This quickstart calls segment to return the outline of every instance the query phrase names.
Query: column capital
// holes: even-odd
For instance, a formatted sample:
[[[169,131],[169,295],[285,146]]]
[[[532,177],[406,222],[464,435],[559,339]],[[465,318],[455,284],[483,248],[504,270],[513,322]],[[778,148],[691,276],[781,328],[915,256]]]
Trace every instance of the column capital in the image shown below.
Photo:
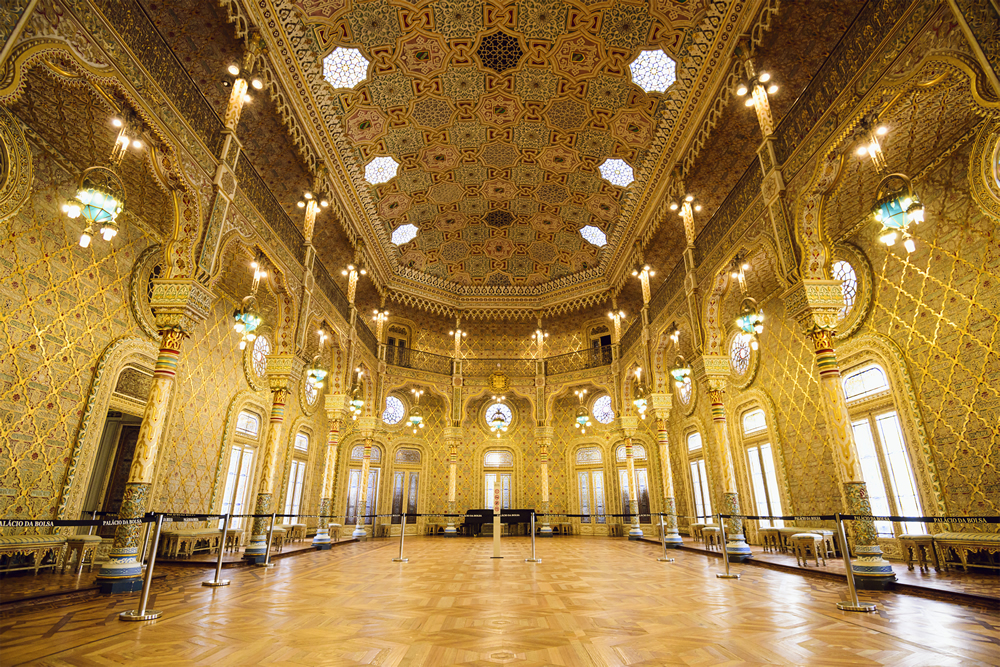
[[[377,426],[377,419],[373,416],[368,416],[364,417],[359,417],[357,420],[358,429],[364,439],[369,439],[373,437]]]
[[[155,325],[158,331],[178,331],[186,335],[190,335],[194,327],[206,318],[210,312],[214,298],[210,289],[193,279],[154,279],[153,284],[153,292],[149,302],[154,315]]]
[[[450,445],[456,444],[461,442],[463,434],[463,430],[461,427],[451,426],[443,428],[443,436],[445,441]]]
[[[638,427],[639,420],[637,416],[633,415],[624,415],[619,418],[619,427],[623,438],[631,438],[634,434]]]
[[[325,397],[325,410],[329,421],[344,421],[346,416],[346,406],[348,398],[345,394],[327,394]]]
[[[668,393],[653,393],[650,397],[651,406],[653,409],[655,419],[668,419],[672,408],[673,395]]]
[[[289,383],[295,358],[294,355],[270,355],[267,357],[266,372],[271,391],[287,390]]]
[[[551,426],[546,426],[536,426],[534,430],[534,437],[536,441],[546,446],[550,446],[554,437],[554,428]]]
[[[731,374],[731,370],[729,357],[725,355],[703,355],[692,361],[692,371],[694,376],[705,381],[710,390],[724,390]]]
[[[831,330],[835,329],[844,301],[840,280],[826,280],[804,279],[799,281],[781,295],[788,315],[796,321],[806,333],[818,330]]]

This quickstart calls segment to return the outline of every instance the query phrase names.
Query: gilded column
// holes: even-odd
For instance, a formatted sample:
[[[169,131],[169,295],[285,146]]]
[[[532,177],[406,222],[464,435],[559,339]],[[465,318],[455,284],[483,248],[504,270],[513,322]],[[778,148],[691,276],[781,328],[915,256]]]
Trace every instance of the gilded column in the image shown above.
[[[160,331],[161,341],[153,378],[118,517],[120,519],[138,519],[151,509],[149,495],[154,479],[155,468],[175,381],[180,355],[181,342],[189,335],[194,325],[206,317],[212,296],[204,287],[192,281],[163,280],[155,281],[152,301],[157,327]],[[108,561],[103,564],[96,580],[104,594],[136,591],[141,587],[142,563],[138,561],[142,525],[120,525],[116,530]]]
[[[449,465],[448,490],[448,514],[455,514],[456,498],[458,446],[461,442],[462,431],[460,427],[446,427],[444,431],[445,442],[449,445],[449,453],[448,457]],[[453,516],[449,516],[447,525],[444,533],[445,537],[455,537],[458,535]]]
[[[332,394],[325,397],[329,428],[323,468],[318,527],[312,543],[319,550],[329,549],[331,544],[329,533],[329,525],[333,507],[332,503],[334,486],[336,477],[336,465],[340,436],[340,432],[343,422],[347,397],[341,394]]]
[[[292,355],[270,355],[267,360],[267,373],[272,395],[272,404],[267,435],[264,448],[261,473],[255,505],[254,514],[264,515],[274,513],[274,485],[278,462],[283,429],[284,413],[288,395],[288,386],[293,359]],[[254,519],[251,532],[250,542],[244,552],[245,558],[257,562],[263,562],[267,554],[267,534],[270,524],[270,518],[261,516]]]
[[[679,534],[669,445],[668,420],[673,396],[666,394],[653,394],[651,398],[657,421],[657,436],[663,488],[664,506],[664,523],[665,541],[668,548],[676,548],[682,544],[682,539]]]
[[[782,295],[787,311],[802,327],[813,346],[819,375],[819,390],[829,444],[841,482],[847,513],[870,517],[872,512],[855,441],[834,344],[835,327],[843,298],[839,280],[803,279]],[[857,588],[879,590],[887,588],[895,581],[895,575],[889,562],[883,558],[873,520],[864,519],[853,521],[854,551],[856,558],[852,563]]]
[[[551,426],[543,426],[535,428],[535,437],[539,448],[540,470],[540,498],[542,505],[543,521],[538,533],[540,537],[553,537],[553,532],[547,515],[550,507],[548,463],[549,457],[549,447],[551,446],[554,430]]]
[[[369,537],[363,516],[369,503],[369,494],[376,492],[369,485],[369,479],[372,445],[372,439],[374,434],[375,418],[371,417],[363,417],[358,419],[359,430],[364,440],[363,454],[358,502],[358,506],[356,510],[356,526],[351,536],[363,541]],[[373,529],[377,522],[373,519]]]
[[[641,539],[643,535],[640,525],[638,498],[638,487],[636,481],[632,438],[638,425],[638,418],[634,416],[622,416],[620,420],[625,440],[627,480],[629,488],[629,511],[631,515],[631,525],[628,535],[629,540]]]

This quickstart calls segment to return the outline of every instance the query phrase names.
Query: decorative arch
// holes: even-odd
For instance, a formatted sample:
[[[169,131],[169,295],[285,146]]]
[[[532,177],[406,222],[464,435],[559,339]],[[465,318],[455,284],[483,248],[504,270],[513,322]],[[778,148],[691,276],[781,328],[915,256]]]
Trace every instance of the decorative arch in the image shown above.
[[[733,413],[734,419],[730,420],[734,428],[739,429],[739,439],[733,441],[742,443],[742,414],[755,407],[762,409],[765,414],[769,438],[772,445],[772,450],[775,454],[775,464],[778,470],[780,489],[782,496],[782,504],[787,514],[794,514],[795,500],[790,490],[784,453],[784,443],[777,419],[777,413],[773,400],[767,392],[758,388],[754,388],[739,393],[733,404]],[[741,454],[739,460],[744,480],[748,479],[744,458]],[[731,439],[734,434],[730,433]]]
[[[121,370],[131,363],[153,370],[158,353],[158,346],[139,337],[127,336],[114,340],[107,346],[96,364],[83,415],[70,456],[70,460],[55,519],[75,519],[80,513],[102,434],[103,416],[107,414],[116,379]]]
[[[33,179],[31,150],[21,129],[19,121],[4,107],[0,107],[0,164],[6,165],[6,176],[0,187],[0,222],[15,215],[29,198]]]
[[[242,390],[236,394],[230,402],[226,412],[225,425],[219,445],[217,456],[216,472],[209,506],[213,512],[221,507],[220,493],[224,490],[223,479],[226,470],[225,465],[227,447],[232,443],[238,416],[243,410],[250,408],[262,418],[262,426],[266,421],[270,408],[266,403],[261,393],[249,390]],[[264,457],[257,457],[257,462],[254,466],[255,470],[255,479],[257,471],[262,463]]]

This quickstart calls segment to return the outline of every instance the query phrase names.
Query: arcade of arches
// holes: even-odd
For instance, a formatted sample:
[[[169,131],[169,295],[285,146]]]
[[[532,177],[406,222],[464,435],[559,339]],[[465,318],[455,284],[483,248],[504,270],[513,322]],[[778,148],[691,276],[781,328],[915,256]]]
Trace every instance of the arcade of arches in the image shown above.
[[[796,3],[789,0],[521,0],[11,0],[0,8],[0,582],[4,654],[17,663],[66,664],[83,654],[90,626],[63,623],[108,613],[85,595],[136,592],[148,554],[142,525],[31,525],[32,520],[140,519],[151,512],[179,517],[163,527],[161,595],[169,616],[222,604],[246,643],[262,631],[241,607],[277,604],[251,564],[280,555],[274,587],[302,593],[312,615],[334,598],[379,616],[379,594],[346,578],[398,577],[411,614],[429,622],[417,590],[465,581],[484,597],[447,628],[509,620],[464,640],[423,628],[399,639],[396,615],[370,643],[356,626],[333,628],[343,664],[444,664],[485,661],[549,664],[678,664],[691,662],[997,664],[1000,482],[1000,8],[990,0],[872,0]],[[752,650],[695,632],[683,643],[625,600],[664,575],[690,615],[678,628],[711,623],[751,638],[757,626],[726,613],[709,592],[752,586],[757,602],[795,587],[816,646]],[[833,514],[847,514],[852,579],[881,612],[955,630],[947,638],[885,626],[869,648],[861,615],[835,609],[848,590]],[[592,587],[573,622],[548,622],[533,640],[514,633],[555,599],[500,599],[520,586],[547,591],[564,577]],[[518,558],[488,564],[491,529],[465,513],[492,507],[534,511],[548,557],[524,574],[530,524],[505,524],[502,539]],[[136,658],[167,650],[162,623],[139,634],[127,622],[98,631],[93,649],[108,662],[122,640]],[[184,579],[221,549],[241,594],[185,589]],[[387,540],[403,532],[425,566],[391,564]],[[661,542],[677,559],[646,574],[631,568]],[[712,577],[719,553],[746,574],[739,584]],[[232,665],[285,659],[266,652],[238,654]],[[291,626],[279,645],[316,642]],[[233,515],[229,533],[196,515]],[[601,605],[622,620],[602,634]],[[760,613],[773,632],[790,621]],[[219,661],[196,651],[178,661]]]

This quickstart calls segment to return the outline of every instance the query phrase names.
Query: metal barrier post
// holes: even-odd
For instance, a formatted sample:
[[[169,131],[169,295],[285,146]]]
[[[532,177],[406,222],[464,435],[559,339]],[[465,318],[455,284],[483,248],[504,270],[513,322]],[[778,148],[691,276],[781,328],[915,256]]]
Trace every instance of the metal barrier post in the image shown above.
[[[850,602],[841,601],[836,604],[837,608],[844,611],[867,612],[873,612],[877,609],[875,604],[867,602],[863,603],[859,601],[857,594],[850,557],[850,550],[843,527],[840,513],[836,513],[835,518],[837,529],[837,534],[841,544],[842,556],[844,561],[849,591],[851,599]]]
[[[667,547],[666,542],[665,527],[663,519],[663,515],[661,512],[659,516],[660,520],[661,538],[663,550],[663,556],[657,559],[659,563],[660,562],[674,562],[675,559],[667,556]]]
[[[730,567],[728,555],[726,551],[726,545],[727,541],[725,529],[725,525],[721,513],[717,515],[719,520],[720,529],[721,549],[725,564],[725,573],[717,573],[716,576],[721,579],[739,579],[741,574],[735,573],[730,573]]]
[[[404,509],[402,514],[401,521],[400,541],[399,548],[399,557],[393,559],[393,562],[408,562],[408,558],[403,558],[404,539],[406,523],[406,513]]]
[[[147,566],[140,601],[139,609],[126,611],[119,614],[119,619],[125,621],[146,621],[158,619],[162,616],[162,611],[156,610],[148,610],[147,607],[157,549],[164,515],[157,515],[153,549],[150,553],[149,562]]]
[[[225,520],[219,547],[219,554],[216,567],[215,579],[211,581],[202,582],[202,585],[208,587],[220,587],[230,585],[230,580],[221,580],[221,573],[226,541],[228,537],[228,533],[231,517],[231,513],[226,513]]]
[[[531,540],[531,558],[525,560],[525,562],[540,563],[541,559],[536,558],[535,543],[535,514],[533,510],[530,520]]]
[[[276,513],[272,513],[267,543],[266,546],[265,561],[256,565],[259,567],[269,568],[274,567],[274,564],[270,562],[270,556],[272,545],[275,517]]]

